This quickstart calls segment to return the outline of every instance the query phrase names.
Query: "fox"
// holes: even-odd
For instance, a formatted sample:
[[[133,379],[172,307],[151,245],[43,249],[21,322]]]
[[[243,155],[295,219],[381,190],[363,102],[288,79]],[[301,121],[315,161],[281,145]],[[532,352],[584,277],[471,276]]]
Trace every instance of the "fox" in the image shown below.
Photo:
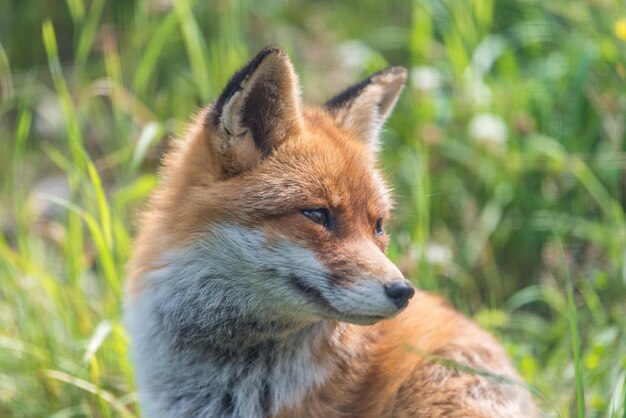
[[[266,47],[234,74],[217,99],[197,112],[183,137],[165,154],[160,173],[161,179],[139,221],[139,227],[129,267],[124,318],[131,341],[130,352],[135,369],[140,409],[145,417],[296,417],[464,417],[537,417],[534,401],[499,342],[469,319],[448,306],[440,297],[416,289],[386,255],[389,237],[384,228],[392,210],[391,190],[379,167],[381,129],[398,100],[407,78],[407,69],[395,66],[383,69],[318,106],[303,104],[298,78],[287,54],[277,46]]]

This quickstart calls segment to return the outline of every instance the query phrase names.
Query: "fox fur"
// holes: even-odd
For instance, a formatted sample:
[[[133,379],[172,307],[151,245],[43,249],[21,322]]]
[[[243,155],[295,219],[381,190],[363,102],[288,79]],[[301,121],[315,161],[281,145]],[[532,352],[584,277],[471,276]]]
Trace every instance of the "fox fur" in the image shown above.
[[[125,312],[142,411],[145,417],[465,417],[535,417],[533,402],[501,347],[492,337],[436,297],[420,291],[405,305],[414,290],[385,254],[388,239],[382,228],[391,211],[390,190],[377,166],[380,129],[396,103],[405,82],[406,70],[397,66],[382,70],[333,98],[323,106],[305,106],[301,100],[297,77],[288,56],[276,46],[264,49],[233,77],[217,100],[197,114],[186,135],[165,157],[161,182],[142,217],[130,267]],[[389,291],[394,284],[405,292],[399,299]]]

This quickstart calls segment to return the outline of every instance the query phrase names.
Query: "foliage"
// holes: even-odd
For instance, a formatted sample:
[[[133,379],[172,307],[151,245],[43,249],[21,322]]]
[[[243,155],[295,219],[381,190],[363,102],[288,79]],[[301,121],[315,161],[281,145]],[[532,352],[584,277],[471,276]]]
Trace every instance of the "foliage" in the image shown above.
[[[262,46],[276,42],[289,52],[298,68],[306,97],[319,102],[366,74],[387,65],[406,65],[410,70],[410,83],[385,131],[385,146],[381,161],[396,188],[397,202],[390,255],[420,287],[445,294],[453,304],[501,337],[548,416],[626,417],[626,226],[625,221],[626,9],[619,0],[505,0],[424,0],[383,2],[371,0],[284,2],[163,0],[67,1],[10,1],[0,19],[0,396],[0,416],[136,416],[132,367],[127,358],[128,341],[121,324],[124,266],[131,252],[136,212],[157,182],[154,168],[169,138],[182,135],[190,114],[214,98],[229,76]]]

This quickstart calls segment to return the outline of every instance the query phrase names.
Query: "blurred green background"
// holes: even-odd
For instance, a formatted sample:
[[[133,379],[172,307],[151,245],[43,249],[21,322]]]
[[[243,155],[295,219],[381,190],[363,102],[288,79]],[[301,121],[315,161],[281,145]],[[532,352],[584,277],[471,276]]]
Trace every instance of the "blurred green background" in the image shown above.
[[[404,65],[411,71],[408,86],[384,132],[383,165],[395,187],[397,198],[390,256],[419,287],[437,292],[501,339],[548,417],[626,417],[626,195],[626,8],[621,0],[492,0],[338,1],[48,0],[0,0],[0,417],[138,416],[132,368],[127,357],[128,340],[121,324],[125,264],[131,253],[137,211],[156,184],[158,159],[171,139],[182,135],[190,115],[217,95],[231,74],[265,44],[278,44],[290,54],[300,75],[305,97],[312,103],[323,101],[350,84],[387,65]]]

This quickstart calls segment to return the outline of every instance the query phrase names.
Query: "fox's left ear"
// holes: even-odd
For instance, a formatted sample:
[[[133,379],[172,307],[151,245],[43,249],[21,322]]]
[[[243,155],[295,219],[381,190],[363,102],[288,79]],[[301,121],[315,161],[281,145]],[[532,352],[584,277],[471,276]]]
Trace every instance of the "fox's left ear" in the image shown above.
[[[264,49],[237,73],[231,79],[213,106],[207,120],[212,124],[216,134],[212,139],[212,145],[219,158],[223,175],[230,176],[252,169],[268,154],[290,136],[297,134],[301,125],[299,89],[296,75],[289,59],[284,51],[277,47],[273,46]]]
[[[403,88],[407,74],[406,69],[401,67],[390,67],[374,74],[368,78],[340,93],[325,104],[326,109],[332,114],[339,125],[356,137],[369,143],[376,152],[379,147],[379,136],[381,128],[391,112]]]

